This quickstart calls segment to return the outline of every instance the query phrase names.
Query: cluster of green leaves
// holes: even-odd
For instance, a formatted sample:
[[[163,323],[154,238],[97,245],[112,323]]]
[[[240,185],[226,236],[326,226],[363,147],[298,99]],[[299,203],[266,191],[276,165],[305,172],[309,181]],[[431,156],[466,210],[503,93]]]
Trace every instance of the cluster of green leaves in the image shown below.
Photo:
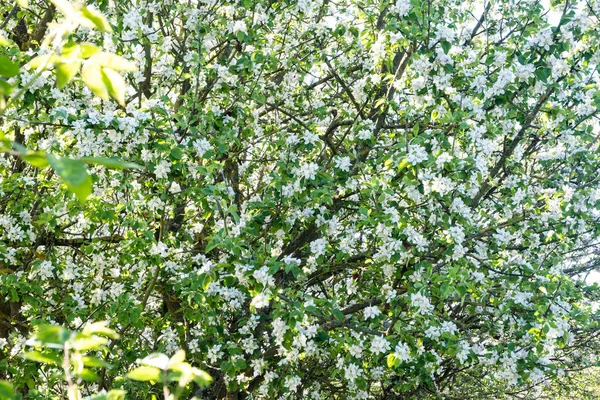
[[[22,354],[22,358],[41,364],[41,369],[50,376],[55,371],[61,371],[60,378],[67,384],[67,399],[72,400],[82,400],[81,385],[85,382],[97,382],[100,378],[97,369],[109,369],[114,366],[94,354],[106,354],[108,339],[117,340],[120,336],[103,321],[86,325],[83,330],[75,332],[56,325],[41,325],[35,334],[24,344],[31,349]],[[165,399],[178,399],[194,381],[201,389],[207,386],[213,381],[209,374],[185,362],[185,352],[180,350],[171,358],[159,353],[152,354],[139,361],[140,367],[135,368],[126,375],[131,380],[162,384]],[[89,395],[84,400],[124,400],[127,392],[122,389],[114,389],[107,392]],[[0,400],[14,400],[22,398],[9,381],[0,380]],[[177,382],[176,389],[170,394],[168,386],[168,382]]]
[[[37,56],[29,61],[28,68],[35,70],[35,77],[39,77],[45,70],[53,69],[56,76],[56,85],[60,90],[72,81],[81,69],[81,79],[96,95],[105,100],[111,97],[118,101],[124,107],[125,79],[116,71],[134,71],[136,68],[134,64],[120,56],[102,51],[99,47],[89,43],[64,42],[81,26],[105,32],[112,32],[112,28],[103,15],[92,8],[81,4],[75,4],[62,0],[53,0],[53,4],[65,15],[66,21],[57,30],[58,41],[48,34],[41,48],[46,48],[51,39],[55,39],[54,47],[49,54]],[[63,180],[69,190],[83,202],[92,193],[93,181],[87,171],[86,164],[100,165],[113,169],[138,169],[142,167],[137,164],[122,161],[114,158],[88,157],[73,159],[39,151],[31,151],[18,142],[9,140],[4,133],[0,132],[0,151],[11,153],[37,168],[51,167]],[[0,116],[4,114],[9,102],[18,100],[26,91],[35,78],[27,84],[20,86],[13,86],[4,79],[0,79]],[[19,75],[21,67],[7,56],[0,56],[0,77],[11,78]],[[0,46],[7,47],[11,43],[5,38],[0,36]],[[60,48],[58,55],[53,51]]]

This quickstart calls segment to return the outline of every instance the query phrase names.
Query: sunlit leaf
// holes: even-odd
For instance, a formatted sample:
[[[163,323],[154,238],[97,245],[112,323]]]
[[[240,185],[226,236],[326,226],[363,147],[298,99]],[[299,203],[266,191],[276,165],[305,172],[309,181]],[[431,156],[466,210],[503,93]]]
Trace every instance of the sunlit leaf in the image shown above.
[[[126,86],[124,78],[117,72],[109,68],[102,68],[103,79],[108,90],[110,96],[116,100],[121,106],[125,106],[125,92]]]
[[[111,368],[112,366],[113,365],[109,363],[104,360],[94,357],[88,356],[83,356],[82,359],[83,363],[85,366],[94,367]]]
[[[122,57],[117,55],[105,52],[101,52],[94,55],[89,59],[90,64],[91,63],[97,64],[103,67],[108,68],[119,71],[134,71],[137,69],[133,63]]]
[[[164,354],[158,353],[154,353],[149,355],[139,362],[143,365],[152,366],[163,370],[167,369],[169,361],[169,357]]]
[[[68,189],[76,195],[80,201],[84,201],[92,192],[92,180],[88,173],[84,162],[80,160],[59,157],[48,153],[47,158],[51,166],[67,185]]]
[[[32,59],[28,62],[28,66],[33,69],[37,69],[41,67],[47,69],[53,68],[55,63],[61,62],[61,57],[55,54],[46,54],[37,56]]]
[[[171,358],[168,363],[167,368],[175,368],[179,365],[185,361],[185,351],[183,350],[178,350]]]
[[[30,151],[25,154],[21,155],[21,158],[33,166],[39,168],[46,168],[49,164],[45,152],[39,151],[34,152]]]
[[[0,380],[0,399],[13,399],[16,397],[16,393],[11,383],[5,380]]]
[[[19,70],[20,70],[19,64],[12,62],[8,57],[4,56],[0,56],[0,75],[8,78],[13,77],[19,74]]]
[[[126,375],[128,379],[139,381],[156,381],[154,382],[160,381],[161,373],[160,369],[154,367],[146,366],[141,366],[131,371]]]
[[[71,62],[69,63],[62,63],[57,65],[55,71],[57,86],[60,90],[73,79],[81,67],[81,62]]]
[[[95,157],[84,157],[80,159],[89,164],[97,165],[101,165],[111,169],[123,170],[124,169],[140,169],[144,167],[134,163],[128,162],[113,158]]]
[[[58,355],[51,353],[47,352],[33,351],[28,352],[23,353],[23,358],[33,361],[46,364],[55,365],[57,366],[62,364],[62,358]]]
[[[79,377],[86,381],[97,381],[99,377],[98,374],[91,370],[86,368],[82,369],[82,370],[75,374],[75,376]]]
[[[103,78],[102,68],[99,64],[92,61],[93,57],[89,60],[83,65],[81,73],[82,78],[84,82],[90,89],[93,93],[104,100],[109,100],[109,91]]]
[[[118,339],[119,335],[113,330],[108,327],[108,322],[104,321],[100,321],[102,322],[97,322],[89,324],[85,326],[82,333],[87,334],[94,334],[107,337],[114,339]]]
[[[205,387],[211,384],[213,380],[211,376],[206,372],[197,368],[193,368],[192,371],[194,375],[193,380],[201,387]]]
[[[93,27],[100,31],[105,32],[112,32],[112,28],[104,16],[98,11],[88,7],[84,6],[81,9],[82,18],[83,17],[92,24],[88,27]]]
[[[101,348],[104,344],[106,344],[108,340],[103,337],[92,335],[94,336],[89,336],[82,334],[78,334],[70,343],[73,348],[80,351],[83,351]]]
[[[51,0],[52,2],[61,12],[66,17],[71,20],[76,20],[77,18],[77,13],[74,7],[73,7],[69,1],[65,0]]]
[[[50,325],[43,325],[38,328],[39,330],[34,336],[33,338],[35,342],[38,342],[48,347],[62,348],[66,342],[71,336],[71,332],[64,328],[60,326]]]

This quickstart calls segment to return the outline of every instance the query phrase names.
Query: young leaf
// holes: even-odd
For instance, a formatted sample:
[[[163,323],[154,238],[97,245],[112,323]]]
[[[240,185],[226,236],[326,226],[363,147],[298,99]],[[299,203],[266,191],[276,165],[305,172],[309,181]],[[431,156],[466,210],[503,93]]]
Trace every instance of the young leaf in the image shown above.
[[[149,355],[139,362],[144,365],[151,366],[161,369],[167,369],[167,368],[169,361],[169,357],[164,354],[158,353],[154,353]]]
[[[69,63],[62,63],[57,65],[55,70],[56,80],[57,85],[58,89],[61,89],[73,79],[81,67],[81,62],[71,62]]]
[[[101,359],[95,357],[87,356],[82,356],[82,361],[85,366],[94,367],[112,368],[112,364],[109,363]]]
[[[197,368],[193,367],[192,370],[194,376],[193,379],[200,387],[205,387],[211,384],[213,380],[211,376],[206,372]]]
[[[109,95],[117,101],[121,106],[125,107],[125,93],[126,85],[125,81],[121,75],[117,72],[109,68],[102,68],[103,79],[105,84],[108,89]]]
[[[80,160],[58,157],[48,153],[47,158],[50,165],[66,184],[69,190],[75,194],[80,201],[84,201],[92,192],[92,180],[87,171],[85,164]]]
[[[131,371],[126,375],[128,379],[139,381],[154,381],[156,382],[160,380],[161,376],[161,372],[159,368],[145,366],[141,366]]]
[[[21,158],[33,166],[39,168],[46,168],[49,164],[45,153],[41,151],[34,152],[30,151],[25,154],[21,155]]]
[[[81,43],[79,45],[81,58],[87,59],[100,52],[101,50],[100,48],[90,43]]]
[[[77,21],[77,14],[75,9],[68,0],[51,0],[54,5],[65,15],[65,17],[73,21]]]
[[[126,169],[142,169],[143,167],[137,164],[120,160],[115,158],[95,157],[84,157],[80,159],[89,164],[97,165],[101,165],[111,169],[123,170]]]
[[[98,30],[102,32],[112,32],[112,28],[108,22],[102,14],[96,10],[83,6],[81,9],[82,18],[83,17],[92,24],[88,27],[94,27]]]
[[[42,67],[46,69],[50,69],[54,67],[54,64],[61,61],[61,57],[55,54],[46,54],[37,56],[30,60],[27,65],[32,69],[36,69]]]
[[[16,393],[11,383],[5,380],[0,380],[0,399],[13,399],[16,397]]]
[[[86,325],[82,332],[84,334],[89,335],[94,334],[107,337],[114,339],[118,339],[119,335],[113,330],[108,327],[108,321],[102,321]]]
[[[4,76],[9,78],[18,75],[19,71],[19,65],[11,61],[8,57],[4,56],[0,56],[0,75]]]
[[[56,365],[56,366],[61,365],[62,361],[61,357],[55,354],[47,352],[32,351],[30,352],[25,352],[23,355],[24,358],[33,361],[45,364]]]
[[[90,89],[93,93],[104,100],[109,100],[109,92],[104,79],[101,66],[97,63],[93,61],[94,56],[84,64],[81,73],[82,78],[84,82]]]
[[[97,64],[103,67],[108,68],[119,71],[134,71],[137,69],[133,63],[122,57],[111,53],[102,52],[94,55],[89,59],[89,62]]]
[[[81,334],[78,334],[75,339],[71,342],[71,346],[75,349],[81,351],[85,351],[90,350],[99,349],[107,343],[108,339],[98,336],[89,336]]]

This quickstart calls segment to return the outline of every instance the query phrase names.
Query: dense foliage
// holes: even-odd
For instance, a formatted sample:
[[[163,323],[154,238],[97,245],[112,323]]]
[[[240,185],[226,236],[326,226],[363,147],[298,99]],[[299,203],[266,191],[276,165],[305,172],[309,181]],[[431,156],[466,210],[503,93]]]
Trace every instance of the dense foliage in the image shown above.
[[[208,398],[347,398],[352,399],[537,397],[573,380],[570,373],[598,363],[598,286],[587,283],[585,275],[598,268],[600,184],[599,123],[600,1],[535,1],[383,0],[97,1],[89,8],[74,6],[84,22],[74,24],[69,2],[1,2],[0,101],[3,148],[0,160],[0,374],[27,398],[40,399],[64,394],[64,370],[20,357],[28,337],[48,323],[79,331],[93,321],[106,321],[120,336],[97,351],[113,368],[98,364],[96,382],[82,385],[83,394],[121,388],[139,398],[162,396],[163,388],[123,379],[136,361],[155,351],[171,355],[184,348],[189,362],[207,371],[215,381],[205,390],[190,385],[184,395]]]

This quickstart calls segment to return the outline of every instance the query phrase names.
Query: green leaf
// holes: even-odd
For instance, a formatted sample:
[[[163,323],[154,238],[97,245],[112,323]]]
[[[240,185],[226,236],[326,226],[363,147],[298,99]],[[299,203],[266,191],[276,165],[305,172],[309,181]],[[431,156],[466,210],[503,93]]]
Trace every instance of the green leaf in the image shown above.
[[[69,63],[62,63],[57,65],[55,70],[56,80],[57,85],[58,89],[61,89],[73,79],[81,67],[81,62],[71,62]]]
[[[84,157],[80,159],[86,163],[94,165],[101,165],[111,169],[123,170],[128,169],[143,169],[143,166],[130,162],[123,161],[115,158],[95,157]]]
[[[11,383],[5,380],[0,380],[0,399],[13,399],[16,397],[16,393]]]
[[[24,358],[33,361],[45,364],[55,365],[56,366],[61,365],[62,361],[61,357],[59,355],[47,352],[32,351],[30,352],[25,352],[23,355]]]
[[[85,366],[92,367],[112,368],[112,364],[109,363],[104,360],[95,357],[87,356],[82,356],[82,361]]]
[[[126,375],[128,379],[139,381],[153,381],[158,382],[161,377],[161,372],[159,368],[145,366],[141,366],[131,371]]]
[[[344,319],[344,315],[339,309],[335,308],[334,308],[332,312],[333,312],[334,317],[338,320],[342,321]]]
[[[102,321],[86,325],[82,332],[84,334],[89,335],[94,334],[107,337],[114,339],[119,339],[119,334],[115,331],[109,328],[108,327],[108,321]]]
[[[8,57],[4,56],[0,56],[0,75],[4,76],[9,78],[18,75],[20,69],[19,64],[12,62]]]
[[[106,393],[93,395],[89,397],[86,398],[86,400],[125,400],[126,392],[126,391],[118,389],[114,389]]]
[[[158,353],[154,353],[149,355],[140,361],[141,364],[158,368],[166,371],[169,361],[169,357],[164,354]]]
[[[98,30],[102,32],[112,32],[112,28],[104,16],[98,11],[94,9],[83,6],[81,10],[82,17],[91,23],[90,27],[94,27]]]
[[[93,93],[104,100],[109,100],[109,91],[103,78],[102,68],[99,64],[92,61],[94,57],[92,57],[84,64],[81,73],[82,78],[84,82],[90,89]]]
[[[97,381],[99,377],[95,372],[89,369],[84,368],[78,373],[75,374],[75,376],[79,377],[86,381],[91,381],[89,382]]]
[[[54,5],[64,14],[67,18],[75,22],[78,18],[75,8],[73,7],[69,1],[65,0],[51,0]]]
[[[71,346],[75,349],[80,351],[84,351],[103,348],[101,347],[106,344],[108,340],[102,337],[93,335],[94,336],[88,336],[84,334],[77,334],[71,342]]]
[[[192,371],[194,375],[193,380],[201,387],[205,387],[211,384],[213,380],[211,376],[206,372],[197,368],[192,368]]]
[[[24,9],[28,7],[28,0],[16,0],[18,5],[20,5],[18,6]]]
[[[117,72],[112,69],[108,68],[102,68],[103,79],[106,86],[108,90],[110,96],[116,100],[121,106],[125,107],[125,92],[126,86],[124,78]]]
[[[31,69],[37,69],[41,67],[44,69],[49,69],[53,68],[55,63],[61,62],[61,57],[55,54],[46,54],[37,56],[30,60],[27,64]]]
[[[39,168],[46,168],[49,164],[45,152],[39,151],[34,152],[30,151],[25,154],[21,154],[21,158],[33,166]]]
[[[137,69],[133,63],[120,56],[113,54],[105,52],[101,52],[92,56],[87,62],[100,65],[101,67],[108,68],[119,71],[134,71]]]
[[[391,368],[395,366],[395,363],[397,359],[395,355],[392,353],[387,356],[387,364],[388,368]]]
[[[63,348],[64,345],[71,336],[71,332],[64,328],[60,326],[52,325],[41,325],[37,334],[34,336],[34,340],[48,347],[57,348]]]
[[[94,45],[93,44],[84,42],[79,44],[79,49],[81,58],[87,59],[100,52],[101,50],[98,46]]]
[[[452,45],[448,41],[444,40],[441,41],[441,46],[445,54],[448,54],[449,50],[450,50]]]
[[[66,184],[69,190],[75,194],[80,201],[84,201],[92,192],[92,180],[88,173],[84,162],[80,160],[58,157],[48,153],[47,158],[51,166],[55,171],[63,180]]]
[[[7,47],[11,45],[10,41],[5,37],[1,35],[0,36],[0,46],[3,47]]]
[[[535,72],[536,77],[538,78],[543,82],[547,82],[547,79],[550,77],[551,73],[551,69],[549,68],[537,68]]]
[[[167,368],[176,368],[185,361],[185,351],[183,350],[178,350],[171,358],[168,363]]]
[[[5,81],[1,79],[0,80],[0,97],[3,96],[7,96],[11,94],[9,93],[12,93],[13,88],[10,84]]]

